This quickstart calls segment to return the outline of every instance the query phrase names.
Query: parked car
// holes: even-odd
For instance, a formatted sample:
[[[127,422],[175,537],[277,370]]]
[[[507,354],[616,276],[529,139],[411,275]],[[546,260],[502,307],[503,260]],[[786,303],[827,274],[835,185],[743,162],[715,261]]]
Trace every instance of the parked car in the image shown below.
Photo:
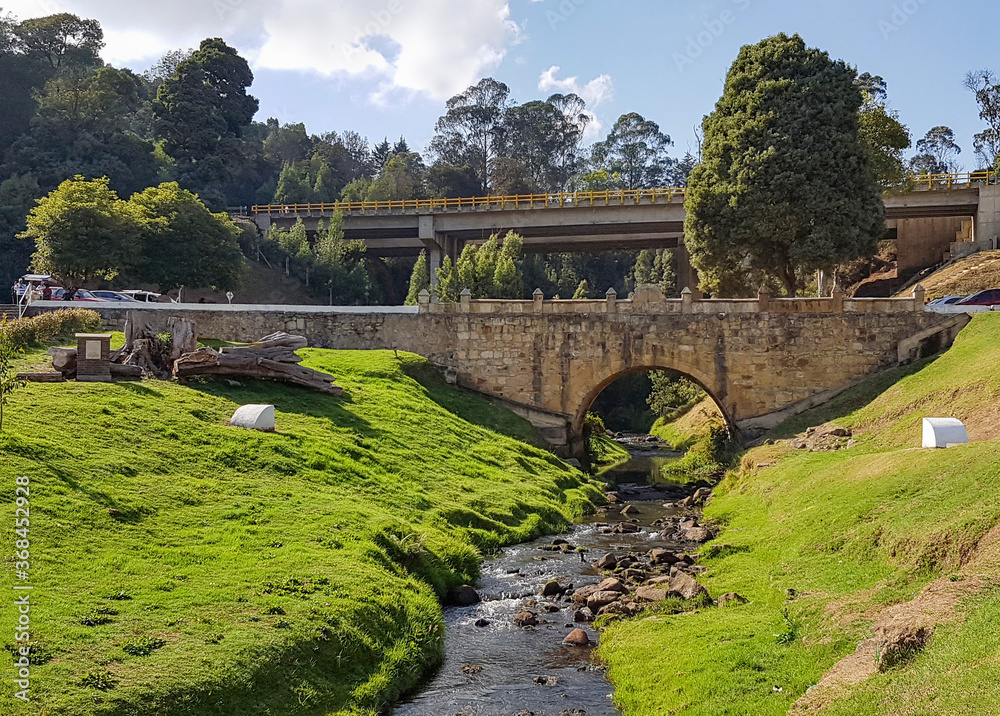
[[[119,293],[129,297],[136,301],[153,303],[157,302],[162,294],[141,290],[124,290],[117,293]]]
[[[956,305],[971,306],[995,306],[1000,305],[1000,289],[992,289],[988,290],[984,290],[958,301]]]
[[[968,297],[964,295],[949,295],[932,300],[927,304],[931,306],[948,305],[957,303]]]
[[[107,290],[98,290],[90,292],[96,297],[105,300],[115,302],[136,302],[135,298],[119,292]]]
[[[74,301],[89,302],[107,302],[107,300],[96,296],[90,291],[83,289],[78,289],[75,294],[72,300]],[[53,289],[52,296],[52,300],[64,300],[65,292],[64,288]]]

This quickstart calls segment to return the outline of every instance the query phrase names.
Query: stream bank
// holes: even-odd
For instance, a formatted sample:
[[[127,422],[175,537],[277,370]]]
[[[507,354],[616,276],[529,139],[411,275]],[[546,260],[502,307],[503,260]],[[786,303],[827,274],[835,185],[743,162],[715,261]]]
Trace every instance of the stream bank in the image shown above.
[[[697,486],[670,484],[659,480],[657,461],[677,460],[678,455],[638,449],[630,460],[603,472],[600,478],[609,482],[608,505],[566,534],[513,547],[483,565],[481,578],[476,586],[477,603],[446,608],[445,658],[440,668],[420,692],[393,712],[400,716],[616,716],[611,687],[602,668],[591,657],[601,635],[592,622],[597,615],[632,615],[663,601],[671,587],[670,572],[694,576],[699,570],[689,552],[710,535],[699,523],[698,511],[690,503]],[[568,637],[579,645],[563,643]]]

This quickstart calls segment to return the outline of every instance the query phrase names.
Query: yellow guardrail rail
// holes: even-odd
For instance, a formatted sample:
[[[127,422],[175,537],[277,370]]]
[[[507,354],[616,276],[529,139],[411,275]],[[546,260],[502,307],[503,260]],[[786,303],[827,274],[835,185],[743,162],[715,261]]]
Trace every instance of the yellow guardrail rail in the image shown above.
[[[410,210],[465,209],[487,208],[509,210],[601,206],[612,206],[666,202],[684,199],[686,191],[683,187],[631,190],[547,193],[520,195],[380,201],[261,205],[251,207],[251,213],[270,215],[309,213],[403,211]],[[983,170],[963,173],[915,175],[911,179],[916,189],[947,189],[978,184],[997,184],[997,173]]]
[[[671,202],[685,197],[685,188],[662,188],[658,189],[557,193],[459,198],[418,199],[412,200],[263,205],[250,208],[253,214],[287,214],[340,211],[344,212],[484,208],[507,210],[595,206],[613,206],[646,203]]]
[[[981,170],[972,172],[937,174],[914,175],[911,179],[916,188],[937,189],[947,189],[978,184],[997,184],[997,174],[990,170]]]

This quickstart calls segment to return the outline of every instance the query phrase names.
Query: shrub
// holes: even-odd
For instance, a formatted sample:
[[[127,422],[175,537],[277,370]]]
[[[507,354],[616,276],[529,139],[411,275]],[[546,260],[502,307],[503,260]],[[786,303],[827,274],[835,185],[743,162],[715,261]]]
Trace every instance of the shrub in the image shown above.
[[[7,321],[5,316],[0,321],[0,336],[5,337],[13,349],[21,349],[48,341],[58,337],[83,332],[93,332],[101,329],[102,323],[101,315],[95,311],[77,308],[71,308],[49,312],[36,316]]]

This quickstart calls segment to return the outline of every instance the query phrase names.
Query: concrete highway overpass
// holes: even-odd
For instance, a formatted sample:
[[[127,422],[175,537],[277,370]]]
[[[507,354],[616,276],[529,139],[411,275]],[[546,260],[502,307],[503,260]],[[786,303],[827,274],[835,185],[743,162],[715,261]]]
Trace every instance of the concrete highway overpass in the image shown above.
[[[681,285],[693,285],[683,239],[685,189],[679,187],[631,191],[590,192],[400,201],[254,206],[249,213],[264,233],[274,225],[288,228],[301,218],[311,231],[338,211],[343,213],[346,239],[364,241],[370,254],[383,257],[413,256],[427,249],[432,269],[438,267],[446,255],[456,259],[466,244],[484,242],[493,234],[514,230],[524,238],[525,251],[543,253],[678,248]],[[1000,186],[991,172],[916,178],[912,191],[885,198],[887,235],[899,239],[900,272],[939,263],[944,255],[997,247],[1000,230]]]

